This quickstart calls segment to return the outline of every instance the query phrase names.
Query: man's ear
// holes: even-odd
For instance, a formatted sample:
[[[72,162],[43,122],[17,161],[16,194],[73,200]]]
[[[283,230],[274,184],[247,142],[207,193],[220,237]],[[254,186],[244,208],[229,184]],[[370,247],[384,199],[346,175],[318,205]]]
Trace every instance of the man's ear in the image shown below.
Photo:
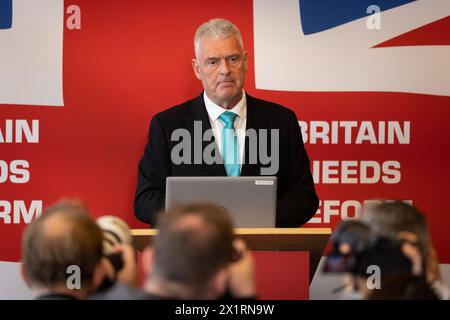
[[[248,55],[247,51],[244,51],[244,58],[245,72],[247,71],[248,67]]]
[[[150,274],[151,273],[154,261],[154,249],[150,247],[147,247],[142,253],[142,257],[141,262],[142,270],[144,273],[147,278]]]
[[[23,262],[22,264],[21,262],[20,267],[21,276],[26,285],[30,288],[32,288],[32,282],[30,280],[26,271]]]
[[[102,284],[106,278],[110,276],[109,274],[111,266],[109,265],[109,261],[104,257],[102,257],[100,261],[95,268],[92,280],[92,287],[90,291],[95,292]]]
[[[193,58],[191,62],[192,62],[192,65],[194,73],[197,78],[197,79],[201,80],[200,74],[199,71],[199,65],[197,59]]]
[[[213,277],[211,285],[212,285],[212,292],[213,296],[212,299],[216,299],[219,298],[225,294],[227,288],[228,278],[228,272],[225,268],[221,270]]]

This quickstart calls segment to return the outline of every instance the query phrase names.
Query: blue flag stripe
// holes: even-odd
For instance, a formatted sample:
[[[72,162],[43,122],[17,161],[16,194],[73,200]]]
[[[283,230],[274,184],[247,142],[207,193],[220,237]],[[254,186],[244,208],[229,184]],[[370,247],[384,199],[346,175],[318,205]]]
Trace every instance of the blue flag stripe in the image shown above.
[[[381,11],[388,10],[417,0],[379,0],[375,1],[371,0],[319,0],[299,0],[300,7],[301,23],[304,35],[308,35],[324,31],[363,17],[368,15],[367,12],[367,8],[371,5],[375,5],[379,6]]]
[[[12,26],[12,0],[0,0],[0,29],[10,29]]]

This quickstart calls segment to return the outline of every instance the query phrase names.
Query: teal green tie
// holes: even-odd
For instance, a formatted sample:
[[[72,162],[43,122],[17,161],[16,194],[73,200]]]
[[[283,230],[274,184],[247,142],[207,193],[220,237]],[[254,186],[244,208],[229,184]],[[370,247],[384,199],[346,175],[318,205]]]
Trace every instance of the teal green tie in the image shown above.
[[[234,121],[237,115],[234,113],[227,111],[220,115],[219,119],[224,123],[224,127],[222,133],[222,156],[224,163],[225,169],[228,176],[239,176],[240,172],[238,145],[236,133],[234,127]]]

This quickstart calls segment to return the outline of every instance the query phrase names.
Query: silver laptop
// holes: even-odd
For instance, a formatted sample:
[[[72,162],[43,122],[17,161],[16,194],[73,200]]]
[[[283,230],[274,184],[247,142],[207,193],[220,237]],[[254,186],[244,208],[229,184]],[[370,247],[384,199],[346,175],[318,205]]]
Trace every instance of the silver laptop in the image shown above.
[[[258,177],[168,177],[166,181],[166,208],[187,203],[199,201],[204,201],[216,204],[225,208],[232,218],[235,227],[244,228],[275,228],[276,211],[277,177],[268,177],[260,176]]]

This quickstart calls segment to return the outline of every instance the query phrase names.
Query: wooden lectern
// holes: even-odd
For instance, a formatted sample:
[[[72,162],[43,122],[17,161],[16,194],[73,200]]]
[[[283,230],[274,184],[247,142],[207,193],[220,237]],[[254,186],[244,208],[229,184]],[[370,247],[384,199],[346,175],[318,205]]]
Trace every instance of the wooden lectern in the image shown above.
[[[252,251],[305,251],[309,253],[309,282],[311,283],[328,240],[331,234],[331,228],[237,228],[235,231],[236,236],[243,239]],[[132,232],[134,246],[138,251],[142,251],[146,246],[151,244],[153,238],[157,233],[157,229],[133,229]]]

